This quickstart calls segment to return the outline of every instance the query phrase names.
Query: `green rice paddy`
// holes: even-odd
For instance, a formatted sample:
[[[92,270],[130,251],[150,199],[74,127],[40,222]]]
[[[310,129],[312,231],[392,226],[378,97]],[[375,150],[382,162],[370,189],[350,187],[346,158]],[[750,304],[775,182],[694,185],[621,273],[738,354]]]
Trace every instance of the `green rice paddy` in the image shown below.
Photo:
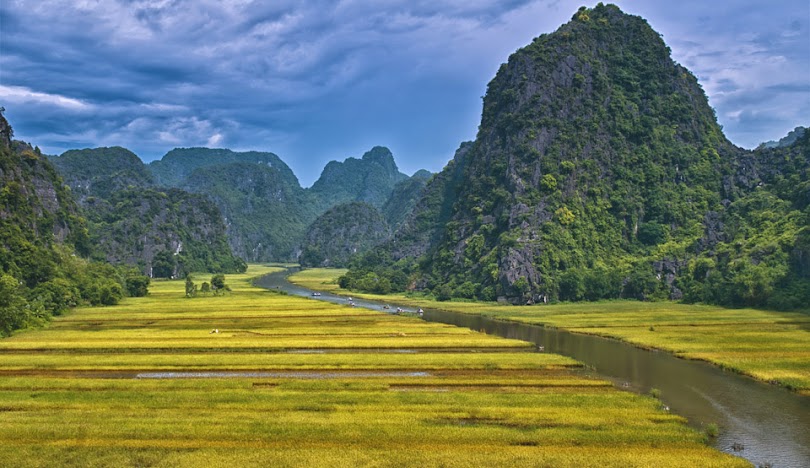
[[[437,302],[418,297],[359,294],[340,290],[336,280],[346,270],[330,269],[308,269],[291,277],[291,281],[313,289],[368,298],[471,314],[479,314],[500,319],[556,327],[576,332],[615,338],[645,348],[654,348],[668,351],[683,358],[703,360],[764,381],[790,388],[804,395],[810,396],[810,313],[792,313],[747,309],[730,309],[714,306],[680,304],[668,302],[615,301],[588,303],[569,303],[550,305],[510,306],[479,302]]]
[[[489,336],[460,328],[283,295],[250,286],[250,278],[272,271],[266,267],[251,266],[246,274],[227,276],[233,292],[221,297],[183,298],[183,281],[155,282],[148,297],[127,299],[117,307],[76,309],[43,329],[21,332],[0,342],[0,456],[5,466],[228,466],[640,466],[748,466],[747,462],[708,447],[699,433],[686,426],[683,418],[665,412],[656,399],[619,391],[605,381],[592,377],[576,362],[563,356],[534,352],[528,343]]]

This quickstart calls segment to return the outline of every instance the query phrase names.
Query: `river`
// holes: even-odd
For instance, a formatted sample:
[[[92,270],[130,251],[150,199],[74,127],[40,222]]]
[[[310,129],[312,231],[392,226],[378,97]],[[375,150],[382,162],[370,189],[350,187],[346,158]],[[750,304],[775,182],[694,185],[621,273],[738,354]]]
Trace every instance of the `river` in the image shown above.
[[[424,320],[456,325],[499,336],[533,342],[548,352],[569,356],[583,363],[597,375],[610,380],[620,389],[646,394],[653,388],[658,389],[662,401],[672,412],[686,417],[692,426],[702,430],[707,424],[716,424],[721,430],[714,443],[717,448],[749,460],[756,466],[810,468],[810,398],[701,362],[681,359],[665,352],[644,350],[619,341],[539,326],[493,319],[476,315],[426,309],[423,316]],[[257,286],[285,291],[290,294],[347,305],[347,298],[323,292],[318,296],[312,296],[313,291],[286,281],[290,270],[266,275],[255,282]],[[356,306],[389,313],[399,306],[391,302],[389,310],[381,303],[354,298]],[[402,306],[406,311],[414,308]]]

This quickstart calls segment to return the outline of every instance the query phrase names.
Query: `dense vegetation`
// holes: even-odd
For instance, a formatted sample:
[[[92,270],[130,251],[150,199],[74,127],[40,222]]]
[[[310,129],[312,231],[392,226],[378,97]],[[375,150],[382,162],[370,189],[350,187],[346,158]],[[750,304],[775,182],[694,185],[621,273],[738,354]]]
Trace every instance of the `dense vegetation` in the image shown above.
[[[593,9],[581,8],[569,23],[514,53],[488,86],[477,140],[462,147],[454,160],[428,184],[412,215],[404,222],[390,243],[356,262],[348,278],[408,276],[399,286],[432,291],[437,297],[500,298],[515,303],[564,300],[593,300],[621,297],[644,299],[668,298],[736,305],[764,305],[787,308],[808,304],[807,248],[807,146],[801,138],[789,147],[749,152],[733,146],[724,136],[700,86],[690,72],[671,60],[669,48],[644,19],[622,13],[616,6],[600,4]]]
[[[244,271],[245,263],[233,255],[225,237],[225,227],[220,212],[207,198],[177,189],[161,189],[156,187],[149,171],[136,155],[125,149],[116,147],[67,151],[59,157],[51,159],[83,209],[88,222],[93,258],[113,263],[135,266],[144,273],[159,277],[179,276],[191,271],[233,272]]]
[[[212,166],[219,166],[234,163],[251,163],[275,168],[285,180],[297,180],[291,169],[274,153],[253,151],[241,152],[236,152],[226,149],[192,148],[176,148],[170,151],[159,160],[149,163],[148,168],[159,186],[178,188],[182,186],[194,170]]]
[[[91,251],[91,240],[87,232],[86,224],[68,190],[53,167],[38,149],[21,142],[11,140],[12,128],[0,113],[0,336],[8,335],[14,330],[41,323],[53,315],[57,315],[78,304],[116,304],[124,295],[141,296],[146,294],[149,282],[148,278],[131,269],[113,267],[107,264],[90,262],[82,257]]]
[[[329,210],[313,222],[306,233],[299,262],[303,266],[308,267],[319,266],[342,267],[347,266],[350,258],[354,255],[364,253],[373,247],[388,239],[390,235],[390,229],[385,219],[379,210],[367,203],[361,202],[351,202],[338,205]]]

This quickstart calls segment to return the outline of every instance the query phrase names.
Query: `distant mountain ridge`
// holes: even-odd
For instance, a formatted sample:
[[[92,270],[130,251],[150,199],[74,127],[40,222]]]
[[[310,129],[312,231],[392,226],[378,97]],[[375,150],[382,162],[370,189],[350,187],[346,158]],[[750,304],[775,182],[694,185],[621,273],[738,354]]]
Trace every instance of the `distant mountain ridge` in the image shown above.
[[[263,152],[235,152],[223,149],[193,148],[173,149],[160,160],[148,164],[155,180],[209,197],[225,216],[229,244],[236,254],[249,261],[297,261],[307,229],[314,220],[329,209],[342,203],[357,201],[367,202],[379,208],[389,200],[397,184],[411,179],[400,172],[389,149],[377,146],[365,153],[360,159],[348,158],[342,162],[334,161],[328,163],[312,187],[304,189],[288,166],[276,154]],[[418,180],[424,178],[425,173],[419,173]]]
[[[104,218],[113,215],[112,198],[119,204],[123,192],[129,198],[144,194],[144,203],[154,205],[160,198],[150,193],[158,190],[178,198],[176,202],[161,209],[168,210],[173,206],[183,211],[212,216],[222,220],[203,222],[201,226],[224,225],[225,237],[233,254],[247,261],[297,261],[307,229],[316,218],[335,205],[355,201],[369,202],[379,208],[388,203],[390,214],[401,218],[412,207],[414,194],[424,185],[428,171],[419,172],[413,180],[399,171],[389,149],[375,146],[359,159],[349,158],[342,162],[331,161],[313,187],[304,190],[291,169],[274,153],[255,151],[237,152],[226,149],[192,148],[177,148],[170,151],[160,160],[144,165],[136,155],[124,148],[114,147],[68,151],[52,160],[81,204],[96,211],[90,216],[96,237],[96,245],[106,252],[105,259],[114,262],[136,262],[148,273],[153,257],[163,249],[135,237],[147,235],[140,227],[150,223],[133,224],[124,229],[124,217],[113,217],[120,227],[104,226]],[[175,216],[170,218],[161,217],[163,235],[168,236],[167,251],[194,244],[189,237],[194,231],[181,228],[185,242],[167,227],[171,225],[181,226],[186,222]],[[191,208],[191,204],[201,207],[210,201],[221,214]],[[231,260],[212,260],[211,265],[232,265]],[[404,183],[393,196],[402,198],[401,203],[390,200],[398,183]],[[207,233],[219,236],[219,229],[204,228]],[[220,240],[208,242],[221,250]],[[152,206],[143,216],[159,208]],[[135,207],[127,201],[123,206]]]
[[[170,151],[160,159],[149,163],[148,167],[158,185],[166,187],[180,187],[193,171],[200,168],[223,165],[230,163],[247,163],[262,164],[276,168],[289,183],[298,184],[298,180],[290,168],[276,155],[272,153],[255,151],[237,152],[227,149],[215,149],[196,147],[192,148],[176,148]]]

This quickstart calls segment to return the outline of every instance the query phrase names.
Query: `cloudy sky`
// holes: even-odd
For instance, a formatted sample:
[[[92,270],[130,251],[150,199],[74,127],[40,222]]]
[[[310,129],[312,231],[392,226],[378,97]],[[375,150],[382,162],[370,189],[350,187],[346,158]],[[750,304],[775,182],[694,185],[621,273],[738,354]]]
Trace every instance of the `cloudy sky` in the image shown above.
[[[32,142],[51,155],[67,149],[117,145],[129,148],[146,161],[157,159],[174,147],[204,146],[273,151],[289,164],[305,186],[312,184],[327,161],[361,155],[374,144],[390,147],[402,171],[411,173],[420,168],[440,171],[461,141],[475,138],[486,84],[511,52],[568,21],[583,1],[551,0],[273,0],[1,0],[0,5],[0,102],[19,139]],[[645,17],[672,48],[674,59],[696,73],[731,141],[746,148],[783,136],[796,125],[810,125],[810,0],[733,0],[713,2],[702,0],[625,0],[616,2],[624,11]]]

